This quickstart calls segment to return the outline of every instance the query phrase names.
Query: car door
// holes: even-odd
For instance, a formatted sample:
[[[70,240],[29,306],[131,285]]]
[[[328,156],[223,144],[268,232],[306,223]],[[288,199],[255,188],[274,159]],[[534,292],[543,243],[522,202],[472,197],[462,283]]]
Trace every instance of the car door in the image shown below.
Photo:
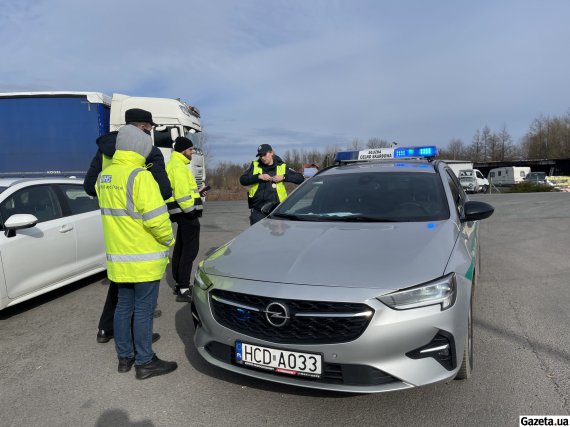
[[[76,261],[76,239],[74,227],[69,218],[63,217],[61,205],[52,184],[30,185],[4,197],[0,205],[0,216],[3,221],[13,214],[20,213],[33,214],[38,220],[36,226],[26,229],[18,230],[15,236],[9,238],[4,234],[0,235],[0,247],[8,298],[13,299],[44,288],[60,281],[71,275]]]
[[[81,184],[58,184],[56,188],[60,196],[62,203],[64,216],[69,216],[69,220],[72,221],[75,230],[77,242],[77,263],[76,268],[79,273],[95,269],[102,269],[106,268],[106,259],[102,221],[100,213],[100,209],[96,198],[88,195]]]

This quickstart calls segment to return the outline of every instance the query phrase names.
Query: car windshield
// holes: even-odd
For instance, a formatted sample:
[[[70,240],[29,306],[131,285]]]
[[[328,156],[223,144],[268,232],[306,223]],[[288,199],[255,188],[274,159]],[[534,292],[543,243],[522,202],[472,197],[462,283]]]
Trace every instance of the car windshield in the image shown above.
[[[431,221],[448,219],[450,214],[443,186],[439,174],[429,173],[368,172],[366,173],[350,173],[334,175],[318,175],[307,182],[290,195],[271,215],[273,217],[304,221],[381,222],[402,222]]]

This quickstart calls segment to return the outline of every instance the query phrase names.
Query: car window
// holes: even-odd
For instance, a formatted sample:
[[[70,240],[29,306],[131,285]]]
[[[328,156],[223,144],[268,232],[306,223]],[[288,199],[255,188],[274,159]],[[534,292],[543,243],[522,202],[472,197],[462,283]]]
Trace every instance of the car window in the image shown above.
[[[0,213],[2,224],[12,215],[17,214],[32,214],[37,218],[39,223],[63,217],[62,216],[62,210],[56,195],[53,189],[50,185],[38,185],[24,188],[7,197],[0,205]]]
[[[350,173],[335,175],[319,175],[307,182],[288,197],[273,213],[276,217],[282,216],[310,221],[375,221],[398,222],[427,221],[441,220],[449,218],[449,211],[440,177],[436,173],[412,172],[408,173],[392,172],[366,172],[364,173]]]
[[[460,184],[454,174],[449,171],[451,170],[446,170],[447,173],[447,177],[450,188],[455,206],[459,215],[462,215],[463,211],[463,205],[466,198],[465,194]]]
[[[99,210],[98,202],[96,198],[88,195],[81,185],[67,184],[60,184],[59,187],[64,195],[71,212],[71,214],[79,214],[96,210]]]

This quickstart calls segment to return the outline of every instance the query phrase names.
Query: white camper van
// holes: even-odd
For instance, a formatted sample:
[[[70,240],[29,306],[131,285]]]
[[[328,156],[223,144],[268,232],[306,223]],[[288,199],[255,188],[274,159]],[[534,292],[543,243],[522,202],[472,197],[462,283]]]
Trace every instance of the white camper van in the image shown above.
[[[522,167],[511,166],[507,167],[503,167],[491,169],[489,172],[488,179],[491,184],[497,186],[508,186],[517,184],[524,181],[524,179],[530,171],[530,167]]]

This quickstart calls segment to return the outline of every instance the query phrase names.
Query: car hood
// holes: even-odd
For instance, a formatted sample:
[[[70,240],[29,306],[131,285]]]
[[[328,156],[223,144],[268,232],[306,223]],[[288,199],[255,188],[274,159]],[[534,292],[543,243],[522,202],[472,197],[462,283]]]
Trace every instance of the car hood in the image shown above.
[[[221,248],[206,260],[203,269],[208,274],[266,282],[326,286],[375,288],[387,290],[399,289],[423,283],[442,276],[459,232],[456,224],[452,220],[427,223],[369,223],[309,222],[271,219],[264,219],[246,230],[227,245]]]

